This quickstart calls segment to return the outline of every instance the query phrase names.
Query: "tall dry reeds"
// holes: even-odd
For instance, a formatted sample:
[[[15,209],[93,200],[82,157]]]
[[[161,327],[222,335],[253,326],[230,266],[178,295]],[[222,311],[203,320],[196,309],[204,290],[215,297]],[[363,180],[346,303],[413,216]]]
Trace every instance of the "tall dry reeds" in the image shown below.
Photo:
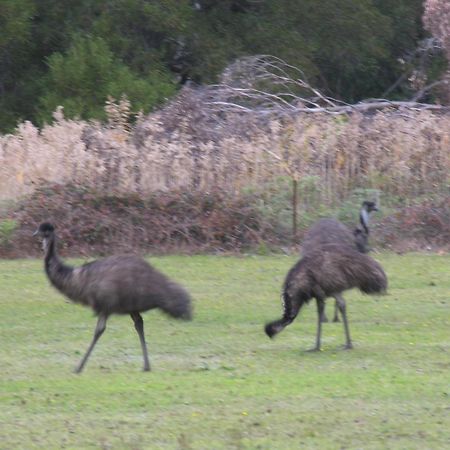
[[[109,194],[134,192],[145,194],[161,190],[220,191],[234,195],[249,187],[256,188],[280,175],[287,175],[294,180],[314,179],[322,202],[329,204],[345,198],[356,188],[376,189],[391,197],[408,199],[420,196],[448,193],[450,172],[450,116],[415,110],[385,110],[369,116],[355,113],[347,116],[333,116],[325,114],[299,114],[281,119],[254,117],[250,114],[211,115],[193,89],[187,89],[165,108],[137,121],[132,128],[111,122],[108,126],[63,118],[62,110],[55,112],[55,122],[40,129],[28,122],[20,124],[14,134],[0,136],[0,200],[14,200],[30,194],[39,186],[46,183],[69,183],[91,187]],[[108,105],[112,117],[114,113],[111,101]]]

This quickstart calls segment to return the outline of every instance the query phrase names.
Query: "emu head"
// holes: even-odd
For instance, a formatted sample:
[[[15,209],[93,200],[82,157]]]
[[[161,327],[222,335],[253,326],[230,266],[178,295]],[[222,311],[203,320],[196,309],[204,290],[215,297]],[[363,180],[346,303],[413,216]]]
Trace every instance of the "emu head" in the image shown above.
[[[371,201],[364,201],[362,204],[362,208],[370,214],[373,211],[378,211],[378,209],[375,202]]]
[[[41,223],[37,229],[33,234],[33,236],[37,236],[43,239],[43,249],[46,250],[48,245],[49,240],[54,236],[54,232],[55,228],[52,224],[48,222],[43,222],[45,223]]]

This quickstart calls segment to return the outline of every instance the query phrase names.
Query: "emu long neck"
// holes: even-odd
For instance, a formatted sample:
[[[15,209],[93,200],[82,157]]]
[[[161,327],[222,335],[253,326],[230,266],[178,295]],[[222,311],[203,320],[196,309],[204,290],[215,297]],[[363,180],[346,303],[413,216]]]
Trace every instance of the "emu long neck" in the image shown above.
[[[360,223],[367,235],[369,234],[369,230],[368,226],[369,222],[369,215],[368,211],[364,208],[362,208],[360,212]]]
[[[48,277],[51,282],[57,289],[66,294],[66,290],[73,272],[73,268],[64,264],[57,255],[56,246],[56,239],[54,235],[44,241],[45,253],[45,269]]]

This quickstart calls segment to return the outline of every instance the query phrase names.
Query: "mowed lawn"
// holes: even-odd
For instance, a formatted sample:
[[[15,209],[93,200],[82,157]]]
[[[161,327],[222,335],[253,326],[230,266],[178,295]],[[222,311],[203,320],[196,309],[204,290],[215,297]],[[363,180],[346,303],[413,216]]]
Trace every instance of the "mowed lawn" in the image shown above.
[[[347,292],[346,296],[354,350],[343,350],[344,336],[342,323],[326,323],[323,328],[323,352],[306,352],[315,344],[316,306],[311,302],[294,322],[272,341],[263,332],[264,322],[281,317],[280,286],[295,257],[282,256],[176,256],[148,258],[154,265],[187,287],[195,300],[195,317],[193,322],[178,322],[155,310],[144,314],[145,329],[153,372],[143,373],[139,340],[129,316],[112,316],[82,375],[72,373],[91,340],[96,321],[90,310],[68,302],[48,284],[41,260],[0,261],[0,449],[310,449],[441,449],[450,447],[450,255],[408,254],[377,254],[389,277],[389,293],[380,297],[364,296],[356,291]],[[327,306],[328,317],[332,317],[334,302],[330,299]]]

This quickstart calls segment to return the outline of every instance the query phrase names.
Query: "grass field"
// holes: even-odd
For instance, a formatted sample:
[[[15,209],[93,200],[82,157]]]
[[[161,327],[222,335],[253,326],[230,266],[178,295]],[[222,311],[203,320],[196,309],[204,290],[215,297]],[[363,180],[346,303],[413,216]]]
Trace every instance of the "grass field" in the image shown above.
[[[186,285],[195,299],[195,320],[187,323],[170,320],[155,310],[143,316],[153,372],[141,372],[142,358],[138,337],[128,316],[113,316],[81,376],[72,372],[90,342],[95,323],[90,310],[66,302],[46,281],[41,260],[0,261],[0,403],[0,449],[306,449],[437,449],[450,448],[450,255],[409,254],[405,255],[377,254],[386,271],[390,282],[388,296],[366,297],[355,291],[346,294],[354,350],[343,351],[344,335],[342,324],[327,323],[323,328],[323,352],[305,352],[315,344],[316,305],[308,305],[293,324],[271,342],[263,332],[263,323],[281,316],[280,285],[294,258],[283,256],[252,257],[178,256],[151,258],[152,264]],[[327,313],[332,316],[332,301],[328,302]]]

